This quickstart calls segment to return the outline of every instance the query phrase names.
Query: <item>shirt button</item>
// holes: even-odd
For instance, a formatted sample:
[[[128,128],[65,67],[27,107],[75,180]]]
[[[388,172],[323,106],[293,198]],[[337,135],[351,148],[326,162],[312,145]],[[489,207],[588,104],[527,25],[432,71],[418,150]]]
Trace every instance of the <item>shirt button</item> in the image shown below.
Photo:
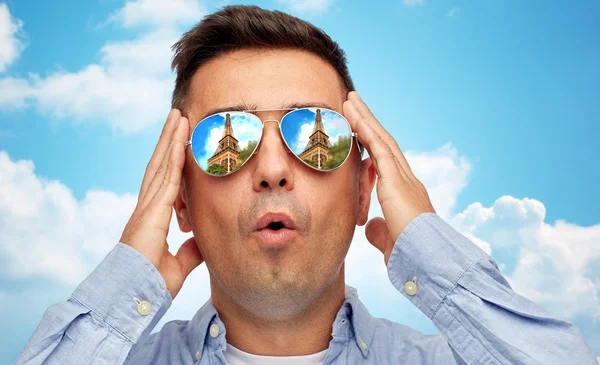
[[[198,360],[200,356],[200,352],[198,349],[195,354],[195,359]]]
[[[152,308],[151,304],[147,301],[141,301],[143,302],[139,302],[137,306],[138,313],[145,316],[146,315],[147,315],[151,312]]]
[[[220,329],[218,324],[212,324],[210,328],[210,336],[214,338],[218,336]]]
[[[404,286],[405,291],[407,294],[412,296],[416,294],[418,289],[417,290],[417,286],[416,282],[417,280],[415,276],[412,280],[406,282]]]

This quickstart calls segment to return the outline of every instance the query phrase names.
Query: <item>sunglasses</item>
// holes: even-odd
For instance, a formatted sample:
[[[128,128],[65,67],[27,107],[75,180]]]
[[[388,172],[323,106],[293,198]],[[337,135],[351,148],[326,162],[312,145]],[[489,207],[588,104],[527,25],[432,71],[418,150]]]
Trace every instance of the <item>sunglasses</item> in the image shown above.
[[[342,114],[330,109],[317,107],[266,109],[222,112],[210,115],[201,120],[193,129],[190,140],[185,143],[186,148],[190,144],[195,161],[202,171],[213,176],[225,176],[239,170],[256,152],[261,139],[264,122],[278,122],[281,136],[288,148],[304,165],[319,171],[332,171],[343,165],[350,155],[354,138],[361,158],[364,150],[358,139],[357,133],[352,131],[350,124]],[[262,120],[256,115],[249,112],[268,111],[275,110],[291,110],[279,120]]]

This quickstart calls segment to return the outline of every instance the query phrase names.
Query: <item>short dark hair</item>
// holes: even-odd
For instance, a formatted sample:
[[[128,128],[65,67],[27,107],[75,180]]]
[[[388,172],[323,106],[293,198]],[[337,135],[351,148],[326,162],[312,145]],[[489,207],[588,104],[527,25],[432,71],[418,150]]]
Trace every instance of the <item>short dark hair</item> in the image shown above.
[[[183,35],[181,39],[172,46],[174,53],[171,66],[177,73],[172,100],[172,108],[186,110],[189,102],[188,98],[191,80],[197,69],[207,62],[228,52],[243,49],[296,49],[310,52],[320,57],[329,63],[339,74],[343,88],[348,92],[355,89],[348,70],[345,52],[323,31],[310,23],[280,11],[269,11],[253,5],[231,5],[224,7],[219,11],[204,17],[200,23]]]

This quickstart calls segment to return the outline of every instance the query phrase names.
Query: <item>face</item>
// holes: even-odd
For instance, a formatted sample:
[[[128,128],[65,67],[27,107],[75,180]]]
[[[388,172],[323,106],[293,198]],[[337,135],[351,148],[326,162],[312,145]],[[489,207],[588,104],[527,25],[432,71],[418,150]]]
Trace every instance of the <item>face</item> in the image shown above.
[[[185,233],[192,230],[211,276],[211,289],[257,315],[282,318],[304,309],[343,274],[343,263],[357,223],[366,220],[372,183],[365,183],[365,173],[357,162],[360,158],[354,139],[351,154],[345,164],[332,172],[317,171],[303,164],[290,152],[281,136],[278,123],[265,122],[258,150],[236,173],[222,177],[209,176],[197,167],[189,147],[186,152],[182,189],[175,206],[180,226]],[[321,103],[340,113],[347,95],[334,68],[313,54],[298,50],[240,50],[217,58],[199,68],[193,77],[190,91],[191,101],[186,114],[190,122],[190,134],[195,125],[212,109],[245,103],[256,109],[282,108],[289,103]],[[295,223],[290,242],[280,246],[265,245],[256,229],[257,220],[269,212],[287,214]],[[287,111],[254,112],[261,120],[272,119],[280,120]]]

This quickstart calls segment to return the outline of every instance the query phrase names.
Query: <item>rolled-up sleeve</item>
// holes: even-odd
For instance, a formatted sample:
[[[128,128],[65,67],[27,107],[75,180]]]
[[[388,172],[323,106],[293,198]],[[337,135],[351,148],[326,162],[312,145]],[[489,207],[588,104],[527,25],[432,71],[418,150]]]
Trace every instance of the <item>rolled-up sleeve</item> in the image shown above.
[[[54,304],[47,309],[32,336],[15,361],[15,364],[86,364],[90,363],[123,364],[131,348],[138,342],[146,338],[171,305],[172,299],[164,280],[156,268],[136,250],[129,246],[119,242],[85,280],[81,282],[68,300]]]
[[[397,239],[388,263],[388,275],[395,288],[399,291],[427,316],[446,339],[458,358],[469,364],[566,364],[597,365],[597,360],[586,343],[580,330],[570,322],[560,319],[524,297],[514,292],[490,256],[464,236],[455,230],[437,214],[428,212],[420,215],[410,222]]]

